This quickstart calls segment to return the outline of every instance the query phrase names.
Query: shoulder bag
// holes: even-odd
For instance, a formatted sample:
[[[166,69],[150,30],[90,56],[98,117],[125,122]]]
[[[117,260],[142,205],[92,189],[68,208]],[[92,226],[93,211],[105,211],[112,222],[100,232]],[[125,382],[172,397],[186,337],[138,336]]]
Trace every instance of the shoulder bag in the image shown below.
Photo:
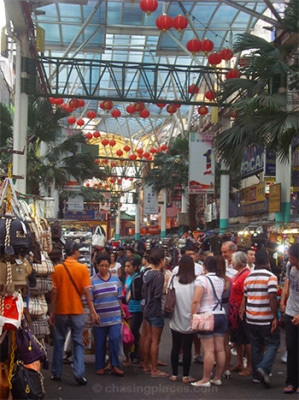
[[[173,281],[174,277],[173,275],[168,286],[164,304],[164,310],[163,310],[165,319],[166,318],[171,318],[173,314],[175,308],[176,302],[176,296],[175,289],[173,285]]]

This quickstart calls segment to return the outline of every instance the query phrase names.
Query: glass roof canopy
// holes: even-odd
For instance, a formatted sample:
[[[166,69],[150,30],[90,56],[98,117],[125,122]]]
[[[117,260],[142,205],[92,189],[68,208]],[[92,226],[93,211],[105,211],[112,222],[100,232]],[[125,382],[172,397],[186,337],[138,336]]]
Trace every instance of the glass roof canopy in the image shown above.
[[[257,21],[262,20],[265,27],[270,30],[278,24],[283,10],[283,2],[271,0],[241,1],[232,0],[168,1],[159,1],[157,10],[149,15],[140,9],[139,0],[36,0],[24,2],[17,0],[5,0],[7,10],[17,30],[18,21],[13,14],[13,3],[22,4],[23,11],[33,28],[40,27],[45,30],[45,45],[44,56],[54,58],[93,60],[111,63],[115,62],[132,63],[147,63],[155,65],[166,64],[175,68],[179,66],[207,66],[207,57],[203,52],[193,56],[186,48],[186,43],[194,37],[201,40],[207,38],[213,41],[215,52],[232,45],[238,34],[253,30]],[[98,116],[95,120],[95,129],[115,134],[120,134],[125,138],[141,140],[150,133],[155,132],[155,140],[165,142],[171,137],[188,130],[196,113],[193,105],[182,105],[176,114],[172,116],[152,103],[142,73],[138,78],[133,80],[136,71],[125,70],[126,78],[133,97],[145,102],[150,114],[149,118],[142,118],[138,115],[131,116],[126,113],[126,107],[130,102],[114,101],[114,108],[118,108],[123,115],[116,120],[98,107],[99,99],[108,99],[113,93],[115,86],[113,79],[119,80],[122,71],[117,70],[114,75],[103,72],[98,91],[93,99],[88,99],[81,116],[89,109],[97,111]],[[72,96],[82,96],[82,81],[75,72],[69,73],[69,66],[59,71],[58,92],[63,93],[63,89],[67,88],[67,95]],[[177,31],[173,28],[165,32],[160,31],[156,26],[156,18],[164,13],[173,18],[180,13],[189,19],[188,27],[182,31]],[[44,70],[50,84],[57,84],[55,67],[44,62]],[[180,100],[180,96],[176,91],[176,85],[170,82],[164,89],[165,97],[171,94],[172,98]],[[99,73],[94,73],[91,84],[95,86],[99,79]],[[165,78],[161,72],[157,84],[162,86]],[[201,87],[198,99],[202,99],[206,87]],[[233,67],[235,59],[224,66]],[[82,68],[81,74],[84,75],[88,72]],[[153,78],[148,74],[149,84]],[[196,75],[189,78],[196,80]]]

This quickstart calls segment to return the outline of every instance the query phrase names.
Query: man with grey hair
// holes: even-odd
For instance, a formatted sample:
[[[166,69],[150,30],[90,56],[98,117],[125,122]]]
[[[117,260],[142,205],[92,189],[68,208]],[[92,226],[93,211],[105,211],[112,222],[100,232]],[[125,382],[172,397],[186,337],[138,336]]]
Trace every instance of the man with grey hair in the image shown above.
[[[226,276],[229,278],[231,278],[238,272],[233,268],[232,263],[232,256],[237,250],[237,246],[234,242],[230,241],[226,241],[222,243],[221,250],[222,256],[224,257],[226,264]]]

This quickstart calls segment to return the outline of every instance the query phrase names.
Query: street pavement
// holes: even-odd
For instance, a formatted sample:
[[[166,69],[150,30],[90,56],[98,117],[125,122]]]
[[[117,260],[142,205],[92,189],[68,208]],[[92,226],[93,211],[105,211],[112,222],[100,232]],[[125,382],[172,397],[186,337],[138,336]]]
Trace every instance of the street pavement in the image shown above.
[[[222,400],[242,399],[247,400],[257,400],[294,399],[299,400],[299,395],[293,394],[288,396],[282,393],[285,379],[286,365],[280,361],[282,351],[278,352],[272,373],[270,389],[261,384],[252,383],[251,377],[241,377],[236,373],[232,373],[230,380],[223,380],[223,386],[213,386],[209,388],[197,388],[181,382],[170,382],[168,378],[153,378],[149,375],[144,373],[138,366],[123,367],[125,373],[125,377],[117,377],[108,373],[102,376],[95,375],[94,355],[90,354],[85,356],[86,368],[86,375],[88,382],[86,386],[78,386],[73,377],[71,364],[65,364],[61,382],[50,381],[51,369],[52,346],[49,346],[49,354],[50,366],[48,370],[42,370],[45,380],[46,400],[92,400],[97,399],[106,400],[137,400],[164,399],[176,400],[180,399],[197,400],[215,399]],[[171,374],[170,358],[171,336],[167,321],[161,339],[159,359],[168,363],[166,367],[160,368]],[[190,374],[198,380],[202,375],[202,364],[192,364]],[[232,365],[236,360],[232,356]],[[181,366],[178,373],[182,374]],[[284,347],[282,337],[282,349]]]

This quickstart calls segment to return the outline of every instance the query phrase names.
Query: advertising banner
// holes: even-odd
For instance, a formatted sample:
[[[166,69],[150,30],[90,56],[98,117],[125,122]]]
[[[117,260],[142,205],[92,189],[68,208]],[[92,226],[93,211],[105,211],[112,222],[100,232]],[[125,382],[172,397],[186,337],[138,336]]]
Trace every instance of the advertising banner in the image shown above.
[[[214,154],[212,148],[212,144],[213,136],[208,133],[203,132],[199,133],[191,132],[189,136],[189,194],[196,194],[206,192],[214,192],[214,185],[215,169]]]

